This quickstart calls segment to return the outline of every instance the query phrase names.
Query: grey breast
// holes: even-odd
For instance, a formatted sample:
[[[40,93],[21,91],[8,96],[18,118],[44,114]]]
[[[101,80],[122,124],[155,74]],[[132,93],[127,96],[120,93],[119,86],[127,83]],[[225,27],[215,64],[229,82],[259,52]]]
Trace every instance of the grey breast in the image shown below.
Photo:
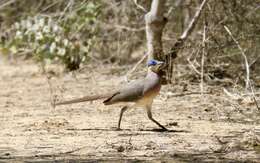
[[[161,84],[160,77],[159,75],[151,71],[147,74],[147,75],[144,81],[144,94],[152,92],[158,92],[160,89]]]

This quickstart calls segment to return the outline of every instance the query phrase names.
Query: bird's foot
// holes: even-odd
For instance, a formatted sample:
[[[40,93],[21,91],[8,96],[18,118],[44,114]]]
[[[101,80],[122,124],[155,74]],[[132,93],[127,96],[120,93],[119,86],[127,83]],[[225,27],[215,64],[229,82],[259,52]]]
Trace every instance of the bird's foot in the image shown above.
[[[163,131],[170,131],[166,128],[165,128],[163,129],[161,130]]]
[[[161,131],[170,131],[168,129],[162,126],[161,127]]]
[[[114,127],[112,128],[116,131],[121,131],[122,129],[118,127]]]
[[[151,131],[158,132],[169,132],[171,130],[169,130],[165,128],[166,129],[160,128],[154,128],[156,129],[152,129]]]

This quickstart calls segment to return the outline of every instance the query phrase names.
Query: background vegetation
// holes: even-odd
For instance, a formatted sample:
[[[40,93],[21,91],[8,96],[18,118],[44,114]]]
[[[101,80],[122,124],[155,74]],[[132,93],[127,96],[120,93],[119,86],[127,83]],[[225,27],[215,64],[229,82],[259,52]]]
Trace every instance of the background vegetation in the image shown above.
[[[0,117],[0,162],[21,162],[22,158],[28,162],[60,160],[88,159],[83,161],[92,162],[96,159],[102,162],[109,158],[113,162],[117,160],[132,159],[128,162],[162,162],[165,157],[165,162],[232,162],[260,162],[260,100],[260,67],[260,0],[209,0],[203,11],[195,28],[179,52],[174,64],[172,84],[163,87],[153,106],[153,115],[163,124],[173,132],[157,132],[156,127],[146,116],[143,109],[132,110],[124,116],[123,131],[114,131],[119,115],[119,106],[103,107],[101,101],[85,103],[71,106],[52,108],[51,104],[56,101],[63,101],[84,96],[100,94],[116,89],[121,84],[125,84],[122,77],[147,53],[145,29],[144,11],[136,6],[133,0],[0,0],[0,79],[0,106],[1,110]],[[191,20],[202,0],[167,0],[165,14],[168,19],[163,35],[164,52],[168,53],[176,42]],[[147,69],[144,63],[129,77],[139,77],[145,74]],[[138,0],[136,1],[148,11],[152,0]],[[11,60],[1,62],[3,57]],[[228,32],[227,27],[234,37],[233,39]],[[250,86],[244,89],[249,81]],[[76,73],[66,73],[72,71]]]
[[[38,0],[40,1],[28,0],[18,1],[2,0],[0,3],[0,24],[1,42],[0,44],[2,53],[14,56],[22,56],[25,58],[33,58],[39,61],[47,61],[64,64],[68,70],[74,70],[79,68],[81,64],[86,64],[91,62],[125,64],[130,64],[137,61],[145,52],[146,46],[144,22],[144,12],[137,7],[132,0],[86,0],[82,1],[72,0]],[[228,27],[245,52],[250,66],[250,74],[256,83],[259,81],[257,62],[259,65],[260,39],[260,0],[222,0],[218,1],[210,1],[204,11],[201,18],[194,31],[179,54],[176,63],[189,66],[184,69],[176,67],[177,70],[190,77],[190,80],[196,80],[200,78],[201,63],[203,58],[204,68],[204,76],[206,81],[220,81],[225,78],[229,78],[236,83],[244,84],[245,78],[245,71],[244,60],[239,49],[235,43],[225,30],[224,26]],[[190,21],[200,2],[196,0],[168,0],[167,3],[166,15],[169,20],[164,33],[163,39],[165,52],[169,51],[171,47],[180,35]],[[150,0],[141,0],[137,2],[149,11]],[[205,26],[206,30],[205,50],[203,54],[202,46],[203,32]],[[206,56],[202,58],[202,54]],[[227,84],[230,82],[223,82]]]

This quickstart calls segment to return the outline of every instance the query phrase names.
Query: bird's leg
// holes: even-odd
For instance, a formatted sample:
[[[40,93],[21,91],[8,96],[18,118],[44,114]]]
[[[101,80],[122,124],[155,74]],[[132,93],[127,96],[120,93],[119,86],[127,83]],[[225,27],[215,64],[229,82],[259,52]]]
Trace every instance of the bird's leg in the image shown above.
[[[169,130],[166,128],[158,122],[152,117],[151,106],[147,106],[146,108],[147,110],[147,114],[149,119],[155,123],[164,130],[167,131]]]
[[[128,108],[128,106],[125,106],[121,109],[120,114],[120,115],[118,123],[118,128],[116,129],[120,130],[121,121],[123,114]]]

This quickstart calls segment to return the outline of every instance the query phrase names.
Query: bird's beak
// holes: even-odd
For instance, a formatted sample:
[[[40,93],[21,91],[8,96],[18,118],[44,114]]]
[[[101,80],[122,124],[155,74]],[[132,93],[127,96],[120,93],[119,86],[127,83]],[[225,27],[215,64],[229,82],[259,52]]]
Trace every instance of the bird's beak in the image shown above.
[[[160,67],[161,68],[165,68],[166,66],[165,62],[159,61],[157,61],[157,63]]]
[[[157,64],[161,65],[165,63],[162,61],[157,61]]]

